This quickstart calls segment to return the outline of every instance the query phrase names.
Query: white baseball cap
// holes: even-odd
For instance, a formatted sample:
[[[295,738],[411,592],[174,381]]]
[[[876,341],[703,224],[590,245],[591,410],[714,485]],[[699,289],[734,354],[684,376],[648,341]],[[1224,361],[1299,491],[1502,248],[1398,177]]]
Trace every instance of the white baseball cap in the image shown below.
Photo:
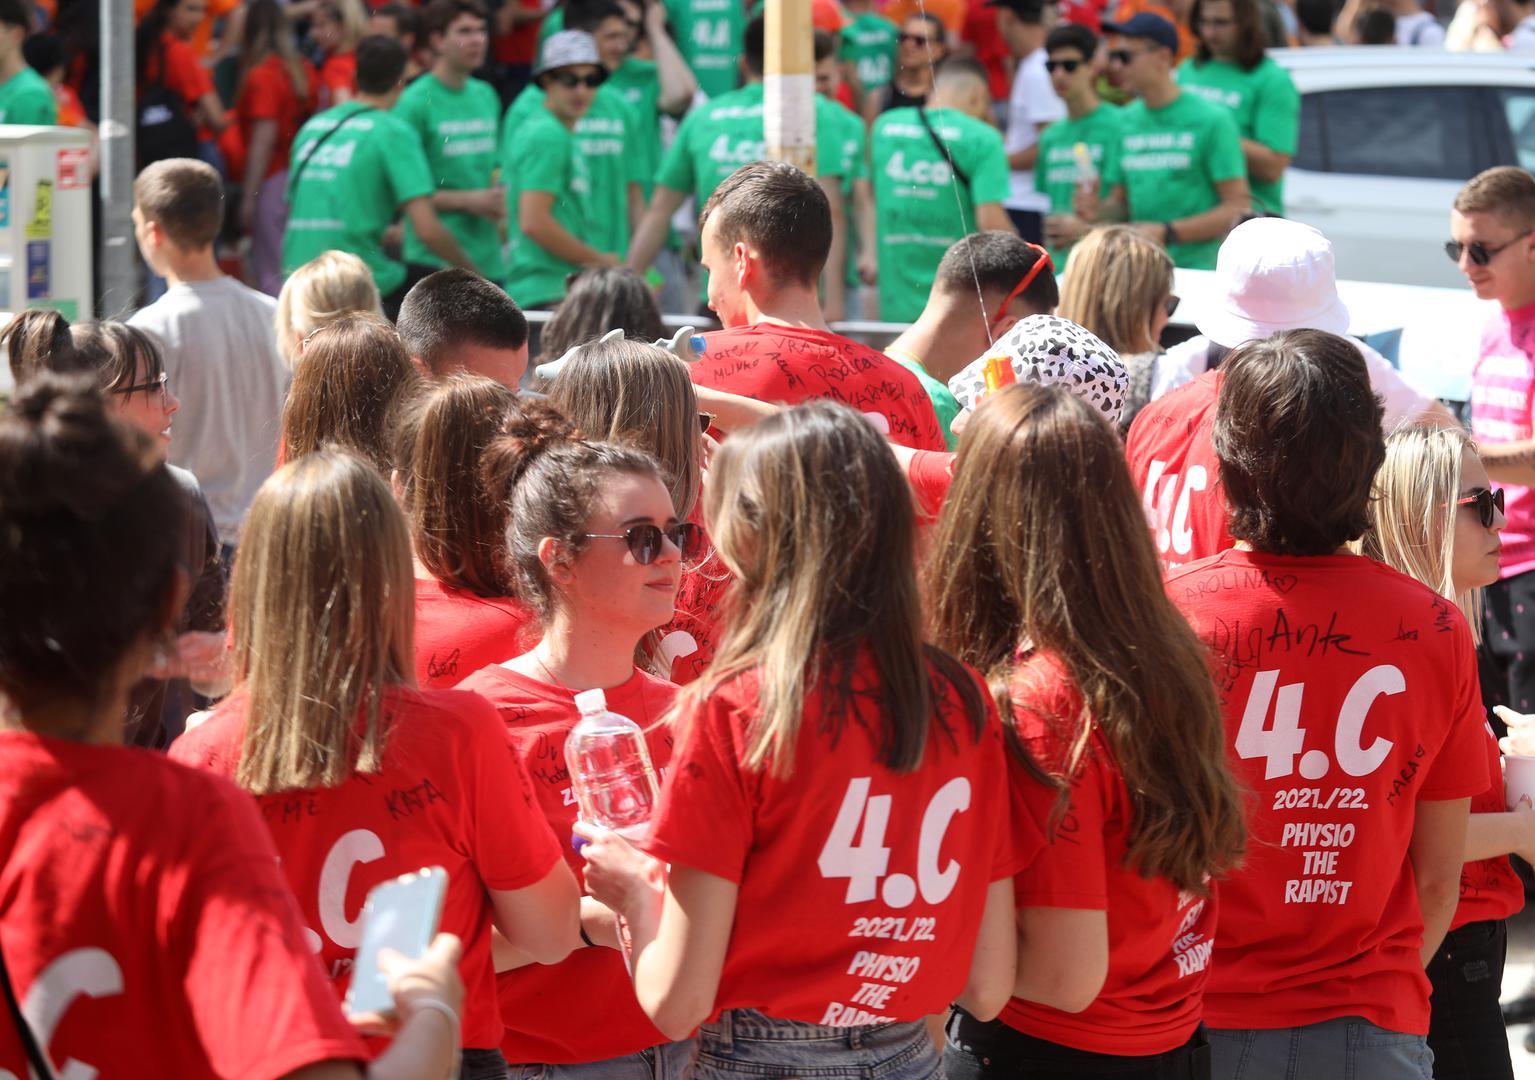
[[[1278,218],[1254,218],[1232,229],[1219,249],[1216,270],[1216,295],[1195,317],[1196,328],[1212,342],[1232,348],[1285,330],[1314,329],[1346,336],[1350,323],[1349,312],[1337,294],[1333,248],[1325,236],[1310,225]]]

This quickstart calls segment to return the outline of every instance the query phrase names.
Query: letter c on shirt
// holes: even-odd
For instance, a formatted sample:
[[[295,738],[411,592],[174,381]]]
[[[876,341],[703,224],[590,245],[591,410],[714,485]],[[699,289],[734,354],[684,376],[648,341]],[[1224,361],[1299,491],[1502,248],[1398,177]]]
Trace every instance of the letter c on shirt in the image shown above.
[[[77,997],[83,994],[94,999],[123,993],[124,981],[120,967],[110,954],[100,948],[81,948],[65,953],[41,972],[28,989],[21,1010],[42,1048],[49,1047],[58,1025]],[[98,1069],[70,1057],[57,1072],[59,1080],[94,1080],[99,1074]],[[15,1075],[0,1069],[2,1080],[17,1080]]]
[[[376,861],[386,854],[381,839],[370,830],[358,829],[344,834],[331,849],[322,867],[318,887],[318,905],[322,928],[329,939],[339,948],[354,949],[361,943],[361,913],[354,919],[348,920],[345,913],[345,901],[352,869],[356,864]]]

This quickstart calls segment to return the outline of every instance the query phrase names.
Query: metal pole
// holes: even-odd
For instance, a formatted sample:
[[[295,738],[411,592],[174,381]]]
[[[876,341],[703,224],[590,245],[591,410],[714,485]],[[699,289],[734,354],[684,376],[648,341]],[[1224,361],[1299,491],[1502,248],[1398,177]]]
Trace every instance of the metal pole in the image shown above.
[[[817,174],[813,32],[810,0],[767,0],[765,30],[764,134],[767,158],[787,161],[813,176]]]
[[[135,106],[134,5],[126,0],[100,0],[100,178],[101,250],[98,255],[102,281],[98,309],[107,316],[125,311],[134,301],[138,286],[138,257],[131,219],[132,187],[135,176]]]

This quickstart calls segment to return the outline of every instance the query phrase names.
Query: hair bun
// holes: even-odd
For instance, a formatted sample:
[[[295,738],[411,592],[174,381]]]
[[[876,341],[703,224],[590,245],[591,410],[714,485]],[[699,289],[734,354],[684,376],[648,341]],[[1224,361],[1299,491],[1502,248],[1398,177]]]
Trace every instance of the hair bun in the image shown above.
[[[42,372],[18,389],[7,415],[0,419],[0,499],[9,514],[39,515],[63,511],[85,521],[98,521],[122,501],[158,464],[149,450],[148,438],[121,425],[109,413],[92,377]]]
[[[506,499],[531,464],[545,453],[556,446],[580,440],[583,436],[573,423],[557,408],[543,398],[519,398],[515,409],[509,413],[498,436],[485,453],[482,476],[487,489],[500,499]]]

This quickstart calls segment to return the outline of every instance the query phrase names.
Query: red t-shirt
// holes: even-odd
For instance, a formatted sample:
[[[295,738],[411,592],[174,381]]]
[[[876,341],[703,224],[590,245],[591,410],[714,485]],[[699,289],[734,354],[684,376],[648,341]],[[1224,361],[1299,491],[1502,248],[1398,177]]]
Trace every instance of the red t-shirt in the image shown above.
[[[969,0],[961,37],[973,45],[976,59],[986,70],[990,95],[995,100],[1004,100],[1009,97],[1011,82],[1007,63],[1010,53],[996,25],[996,11],[983,0]]]
[[[319,79],[318,109],[323,110],[348,100],[355,95],[356,61],[355,50],[334,54],[326,58],[320,70]]]
[[[151,54],[146,64],[145,75],[148,84],[161,84],[181,97],[189,108],[206,94],[214,91],[211,73],[200,63],[196,48],[166,30],[161,37],[161,49]],[[160,59],[163,54],[164,71],[162,76]]]
[[[918,451],[912,458],[907,470],[907,477],[915,498],[920,519],[929,523],[938,517],[953,481],[955,454],[939,451]]]
[[[307,60],[300,61],[306,76],[305,93],[300,97],[286,63],[274,53],[254,67],[247,76],[235,107],[241,139],[248,149],[255,123],[262,120],[272,120],[277,122],[277,140],[265,176],[269,177],[288,168],[290,147],[300,127],[313,111],[317,98],[317,74]]]
[[[516,657],[536,644],[542,633],[531,611],[512,598],[483,598],[467,590],[452,588],[431,577],[416,579],[415,634],[416,678],[421,688],[450,688],[478,669]]]
[[[23,1011],[59,1075],[216,1077],[268,1080],[326,1060],[367,1060],[367,1054],[306,947],[299,913],[277,867],[275,850],[249,799],[227,782],[168,761],[158,753],[4,732],[0,734],[0,948]],[[18,1035],[8,1018],[0,1021],[0,1074],[30,1076]]]
[[[546,966],[535,965],[497,975],[501,1014],[506,1025],[501,1051],[512,1064],[574,1064],[604,1060],[637,1052],[667,1041],[638,1005],[624,960],[616,950],[601,948],[576,949],[563,963]],[[483,696],[497,708],[532,781],[535,797],[556,837],[569,838],[579,812],[564,758],[565,738],[580,718],[570,691],[528,677],[496,664],[471,675],[460,687]],[[653,763],[659,771],[670,762],[672,743],[671,729],[656,726],[678,692],[676,686],[638,670],[625,684],[605,691],[608,708],[643,727]],[[561,849],[579,879],[585,863],[566,842]]]
[[[505,33],[495,35],[493,42],[494,59],[500,63],[531,66],[536,58],[540,30],[544,19],[540,18],[519,25]],[[508,0],[527,12],[538,11],[542,5],[540,0]]]
[[[705,356],[690,368],[694,383],[762,400],[790,405],[826,397],[883,419],[887,433],[894,441],[919,449],[942,450],[947,447],[932,403],[915,375],[881,352],[835,333],[765,323],[708,333]]]
[[[1127,436],[1126,454],[1135,485],[1141,492],[1163,570],[1169,570],[1230,548],[1234,542],[1227,531],[1226,508],[1219,486],[1219,464],[1213,448],[1213,427],[1221,375],[1218,370],[1204,373],[1186,385],[1149,404],[1136,417]]]
[[[1506,855],[1464,864],[1460,886],[1460,900],[1452,920],[1451,930],[1477,921],[1505,919],[1524,908],[1524,890]],[[1501,757],[1496,740],[1490,728],[1484,727],[1486,751],[1491,782],[1490,787],[1472,798],[1471,813],[1500,813],[1506,810]]]
[[[1074,1014],[1013,998],[1000,1015],[1010,1027],[1051,1042],[1095,1053],[1146,1057],[1184,1046],[1199,1025],[1204,986],[1216,929],[1216,900],[1183,892],[1165,878],[1146,878],[1124,862],[1134,822],[1133,804],[1113,752],[1096,726],[1078,773],[1071,780],[1069,805],[1056,820],[1057,792],[1039,781],[1010,754],[1014,793],[1014,823],[1054,823],[1042,853],[1015,878],[1016,906],[1102,910],[1107,914],[1109,965],[1102,991],[1087,1009]],[[1015,725],[1032,759],[1054,775],[1064,775],[1071,748],[1043,717],[1069,724],[1081,713],[1082,700],[1068,673],[1052,655],[1035,654],[1021,664],[1013,682]]]
[[[1286,557],[1232,550],[1169,573],[1166,588],[1210,650],[1237,777],[1249,794],[1247,862],[1222,884],[1219,935],[1205,997],[1205,1021],[1214,1028],[1280,1028],[1357,1015],[1391,1031],[1422,1035],[1428,1030],[1430,988],[1419,956],[1423,927],[1408,854],[1417,801],[1470,798],[1489,787],[1484,726],[1473,643],[1467,621],[1449,601],[1385,565],[1358,556]]]
[[[427,866],[443,866],[450,878],[440,928],[460,936],[465,948],[460,970],[466,990],[463,1014],[463,1045],[474,1048],[498,1047],[503,1027],[495,1003],[491,940],[492,912],[488,890],[507,891],[533,886],[547,875],[559,859],[559,846],[533,801],[528,780],[512,752],[494,709],[472,694],[396,687],[384,699],[388,732],[382,770],[376,774],[358,774],[336,787],[257,797],[308,929],[304,931],[339,993],[344,993],[360,936],[362,905],[372,887]],[[240,759],[247,702],[238,694],[224,702],[212,717],[171,745],[172,758],[231,777]]]
[[[660,630],[662,655],[669,660],[668,671],[672,682],[680,686],[690,683],[700,677],[716,653],[722,626],[727,591],[734,577],[709,542],[705,532],[706,558],[684,569],[676,598],[674,619]],[[690,519],[703,530],[701,495]]]
[[[865,651],[852,673],[848,715],[832,716],[826,694],[839,677],[828,671],[807,694],[790,778],[749,771],[741,764],[758,709],[758,680],[754,671],[731,678],[679,724],[678,742],[646,845],[653,855],[739,884],[735,920],[715,1001],[716,1010],[750,1007],[777,1018],[835,1026],[857,1026],[915,1020],[944,1010],[966,984],[987,888],[1021,868],[1009,821],[1005,750],[1000,723],[983,685],[975,681],[989,711],[983,736],[974,740],[956,690],[929,665],[934,685],[943,687],[920,768],[899,774],[878,763],[880,694],[871,660]]]

